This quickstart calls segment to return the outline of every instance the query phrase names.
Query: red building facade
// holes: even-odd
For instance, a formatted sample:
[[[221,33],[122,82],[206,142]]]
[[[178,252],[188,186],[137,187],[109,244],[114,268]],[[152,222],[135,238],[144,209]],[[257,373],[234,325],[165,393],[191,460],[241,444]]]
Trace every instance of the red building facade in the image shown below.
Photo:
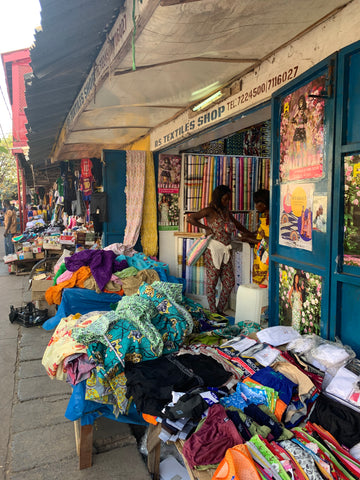
[[[15,158],[17,165],[18,194],[20,215],[21,229],[24,231],[27,219],[26,204],[26,188],[24,172],[21,166],[21,158],[24,158],[28,150],[26,125],[27,121],[25,112],[26,104],[24,75],[32,71],[30,64],[30,55],[29,48],[1,54],[3,66],[5,73],[7,88],[12,110],[12,124],[13,146],[12,152]]]

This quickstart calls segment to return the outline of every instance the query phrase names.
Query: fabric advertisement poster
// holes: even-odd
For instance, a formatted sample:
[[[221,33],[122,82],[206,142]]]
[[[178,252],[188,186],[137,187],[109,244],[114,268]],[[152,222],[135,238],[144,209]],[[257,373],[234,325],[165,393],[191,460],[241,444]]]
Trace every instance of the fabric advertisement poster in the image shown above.
[[[360,155],[358,154],[344,157],[344,243],[344,264],[358,266],[360,266]]]
[[[326,233],[327,217],[327,197],[326,193],[321,194],[317,193],[313,198],[313,230],[323,233]]]
[[[286,265],[279,264],[279,274],[280,278],[279,287],[279,317],[280,325],[291,326],[301,334],[313,334],[320,335],[321,307],[322,283],[322,277],[311,273],[305,272]]]
[[[280,138],[280,179],[282,182],[323,177],[324,132],[324,112],[325,102],[324,98],[318,97],[324,94],[325,86],[325,76],[321,76],[308,84],[285,97],[282,102],[281,107]]]
[[[181,174],[181,156],[159,154],[159,160],[158,183],[158,208],[159,214],[158,219],[158,226],[159,230],[179,230],[179,194]]]
[[[314,184],[305,184],[289,183],[287,184],[281,184],[280,193],[280,214],[279,237],[279,244],[286,246],[298,248],[305,250],[312,251],[312,238],[313,216],[313,204]]]

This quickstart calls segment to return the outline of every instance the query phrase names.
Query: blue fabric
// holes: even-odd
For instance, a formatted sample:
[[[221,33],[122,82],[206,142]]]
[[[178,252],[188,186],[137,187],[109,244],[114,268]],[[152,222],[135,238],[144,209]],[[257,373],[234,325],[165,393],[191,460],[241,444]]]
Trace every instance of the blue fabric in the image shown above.
[[[143,254],[138,252],[133,255],[132,257],[123,255],[119,255],[116,259],[118,261],[127,260],[129,266],[133,266],[139,270],[149,269],[153,269],[157,267],[163,268],[166,272],[166,274],[169,274],[169,268],[168,264],[158,261],[154,260],[151,258]]]
[[[111,311],[111,305],[121,300],[121,297],[117,294],[101,293],[97,293],[93,290],[77,288],[63,289],[63,291],[61,303],[55,316],[49,319],[42,325],[45,330],[52,330],[60,323],[61,319],[70,315],[78,313],[85,314],[94,311]]]
[[[85,400],[86,382],[85,380],[76,385],[72,386],[73,390],[65,413],[65,417],[70,420],[73,421],[81,419],[81,425],[93,424],[96,419],[101,416],[124,423],[129,423],[143,425],[148,425],[142,417],[142,416],[137,413],[135,405],[131,403],[128,414],[115,417],[113,413],[113,406],[111,405],[102,404],[87,400]]]

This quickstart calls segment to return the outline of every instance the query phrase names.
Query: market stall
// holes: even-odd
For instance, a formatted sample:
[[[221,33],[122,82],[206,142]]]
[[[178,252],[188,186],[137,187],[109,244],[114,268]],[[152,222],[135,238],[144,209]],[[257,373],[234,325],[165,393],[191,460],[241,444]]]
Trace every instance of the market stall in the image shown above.
[[[359,363],[351,349],[337,342],[329,342],[316,335],[301,335],[291,327],[275,327],[260,329],[260,325],[243,322],[231,326],[226,318],[213,315],[185,296],[183,281],[170,277],[167,266],[140,253],[117,255],[111,249],[92,254],[79,252],[63,262],[73,278],[82,268],[88,268],[89,278],[93,272],[98,287],[102,287],[101,293],[83,288],[61,288],[61,282],[46,291],[46,299],[60,302],[58,313],[43,326],[48,329],[56,328],[43,357],[43,364],[51,378],[70,381],[74,389],[64,416],[77,423],[80,468],[91,466],[92,424],[97,416],[104,415],[116,421],[151,425],[148,436],[149,468],[157,479],[160,441],[175,442],[193,479],[224,478],[224,470],[235,474],[237,461],[248,466],[254,478],[288,479],[289,472],[295,478],[328,478],[359,479],[360,408],[357,382],[359,378]],[[128,294],[104,293],[113,275],[117,277]],[[105,277],[97,277],[95,265],[104,265],[110,257],[111,261]]]

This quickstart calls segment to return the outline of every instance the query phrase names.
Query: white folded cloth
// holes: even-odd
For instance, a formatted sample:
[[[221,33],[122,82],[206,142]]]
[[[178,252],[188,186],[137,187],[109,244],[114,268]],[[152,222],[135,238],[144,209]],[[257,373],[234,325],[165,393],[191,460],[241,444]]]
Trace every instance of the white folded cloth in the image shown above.
[[[220,242],[213,239],[211,239],[208,245],[208,247],[211,253],[214,265],[217,270],[221,268],[222,263],[227,264],[231,257],[231,251],[232,247],[231,244],[227,245],[227,246]]]

